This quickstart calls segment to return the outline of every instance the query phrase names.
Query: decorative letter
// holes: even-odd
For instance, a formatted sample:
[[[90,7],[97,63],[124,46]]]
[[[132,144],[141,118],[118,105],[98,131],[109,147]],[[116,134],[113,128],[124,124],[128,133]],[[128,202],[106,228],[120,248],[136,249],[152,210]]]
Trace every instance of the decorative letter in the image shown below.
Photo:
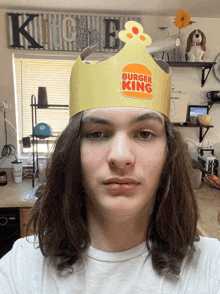
[[[37,16],[39,16],[39,14],[25,14],[30,17],[23,23],[23,24],[19,29],[19,26],[18,17],[23,14],[15,13],[17,14],[12,13],[8,13],[8,15],[10,15],[12,19],[13,33],[13,38],[14,44],[9,47],[11,47],[23,48],[25,47],[20,45],[20,37],[19,33],[21,33],[31,44],[32,45],[27,47],[29,48],[43,48],[43,46],[40,46],[30,35],[24,28]]]
[[[67,17],[63,19],[62,23],[63,35],[63,39],[67,41],[67,42],[71,42],[75,40],[76,38],[76,23],[74,19],[70,17]],[[69,21],[71,22],[71,26],[73,29],[71,33],[72,35],[72,37],[70,38],[67,37],[67,22]]]
[[[40,20],[42,21],[43,33],[43,44],[48,44],[47,39],[47,29],[46,31],[47,25],[47,20],[45,19]]]
[[[77,37],[76,41],[77,45],[77,51],[81,51],[89,46],[88,37],[88,23],[87,18],[89,17],[82,15],[84,16],[77,17],[75,18],[77,26]]]
[[[112,21],[115,25],[116,29],[117,32],[120,28],[119,27],[119,20],[115,19],[106,19],[104,20],[106,23],[106,34],[105,39],[106,39],[105,43],[105,47],[103,48],[112,49],[118,49],[119,47],[119,39],[114,37],[117,35],[116,34],[115,32],[111,32],[110,34],[110,24]],[[110,36],[114,38],[115,38],[115,45],[112,47],[111,48],[109,44],[110,40]]]
[[[57,41],[57,30],[59,27],[59,25],[57,25],[55,19],[50,26],[52,28],[53,32],[53,43],[55,47],[60,47],[61,45],[62,44],[58,44]]]

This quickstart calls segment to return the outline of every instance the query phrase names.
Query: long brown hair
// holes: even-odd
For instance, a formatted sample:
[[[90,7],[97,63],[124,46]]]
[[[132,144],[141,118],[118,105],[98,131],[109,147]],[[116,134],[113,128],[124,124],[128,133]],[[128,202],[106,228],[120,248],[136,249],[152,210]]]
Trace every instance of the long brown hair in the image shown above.
[[[80,149],[83,112],[79,112],[70,119],[69,123],[56,142],[55,147],[48,162],[46,173],[46,182],[44,190],[31,211],[29,221],[27,227],[26,236],[31,225],[33,226],[35,237],[38,237],[39,247],[43,255],[48,258],[52,262],[56,261],[56,268],[61,272],[75,263],[90,245],[91,241],[88,229],[86,214],[85,195],[81,182],[82,176],[80,160]],[[152,257],[152,263],[155,270],[160,273],[166,270],[178,275],[180,272],[180,263],[190,248],[195,249],[194,245],[194,241],[199,241],[200,237],[197,231],[197,222],[199,217],[199,213],[193,190],[191,184],[188,171],[191,166],[190,156],[184,144],[185,143],[181,135],[175,126],[164,115],[168,151],[166,160],[161,177],[161,183],[157,192],[154,210],[151,216],[148,228],[146,241],[149,253]],[[150,247],[148,240],[152,241]]]

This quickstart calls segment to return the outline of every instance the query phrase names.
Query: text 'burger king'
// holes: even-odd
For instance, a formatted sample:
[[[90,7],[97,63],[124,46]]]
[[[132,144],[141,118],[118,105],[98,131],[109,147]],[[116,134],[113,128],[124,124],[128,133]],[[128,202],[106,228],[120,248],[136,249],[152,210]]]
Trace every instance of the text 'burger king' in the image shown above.
[[[150,70],[145,66],[141,64],[128,64],[123,68],[122,73],[122,94],[128,97],[137,98],[151,99],[153,95],[152,90],[152,74]]]

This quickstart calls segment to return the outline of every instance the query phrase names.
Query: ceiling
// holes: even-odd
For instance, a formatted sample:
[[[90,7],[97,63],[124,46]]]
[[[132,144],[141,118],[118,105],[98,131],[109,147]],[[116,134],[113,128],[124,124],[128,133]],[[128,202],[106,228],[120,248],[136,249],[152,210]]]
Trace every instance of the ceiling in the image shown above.
[[[103,0],[32,0],[0,0],[0,9],[23,10],[29,10],[31,11],[36,10],[41,11],[50,10],[50,12],[60,11],[63,12],[86,12],[112,14],[112,13],[119,14],[141,15],[164,16],[174,16],[181,9],[186,9],[190,13],[192,17],[217,18],[220,18],[220,1],[218,0],[164,0],[111,0],[109,1]]]

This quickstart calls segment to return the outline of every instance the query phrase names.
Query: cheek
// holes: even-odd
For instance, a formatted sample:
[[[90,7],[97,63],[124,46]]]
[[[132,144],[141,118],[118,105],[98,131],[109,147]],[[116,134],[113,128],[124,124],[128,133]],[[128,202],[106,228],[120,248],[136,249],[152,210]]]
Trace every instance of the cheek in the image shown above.
[[[156,177],[160,177],[161,174],[165,163],[167,154],[166,147],[166,143],[161,143],[163,144],[156,144],[153,146],[152,146],[145,150],[144,151],[139,159],[140,164],[141,164],[143,169],[148,175],[148,177],[152,178],[156,176]]]
[[[88,147],[86,145],[81,147],[81,162],[83,167],[86,167],[87,165],[91,165],[95,168],[97,165],[94,166],[95,161],[97,164],[105,155],[105,148],[91,147],[92,146]]]
[[[81,161],[82,173],[84,177],[88,179],[94,177],[97,172],[101,167],[101,163],[103,163],[103,158],[105,158],[104,152],[103,148],[93,148],[84,146],[84,148],[82,145],[81,152]]]

